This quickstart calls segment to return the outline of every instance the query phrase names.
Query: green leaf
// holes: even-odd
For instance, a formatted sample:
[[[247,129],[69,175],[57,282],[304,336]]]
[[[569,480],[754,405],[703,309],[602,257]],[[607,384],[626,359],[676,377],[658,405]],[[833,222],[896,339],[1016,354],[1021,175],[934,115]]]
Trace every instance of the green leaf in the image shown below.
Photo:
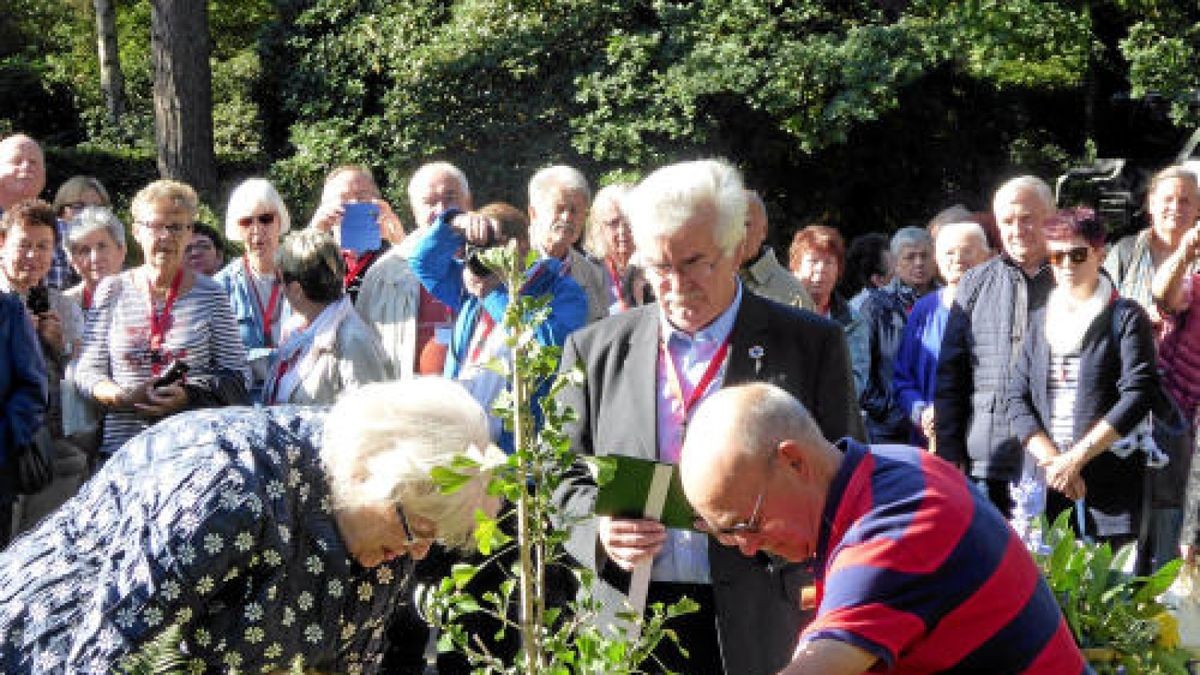
[[[430,473],[432,481],[439,491],[444,494],[453,494],[469,483],[475,476],[457,472],[447,467],[439,466],[433,468]]]
[[[607,484],[615,477],[617,468],[617,462],[613,458],[605,456],[587,456],[582,458],[587,465],[597,485],[602,486]]]
[[[1183,561],[1177,558],[1166,563],[1147,578],[1145,583],[1135,594],[1133,599],[1136,604],[1153,600],[1162,594],[1173,584],[1179,573]]]
[[[461,590],[474,578],[478,571],[476,566],[464,563],[455,563],[451,569],[451,578],[456,588]]]

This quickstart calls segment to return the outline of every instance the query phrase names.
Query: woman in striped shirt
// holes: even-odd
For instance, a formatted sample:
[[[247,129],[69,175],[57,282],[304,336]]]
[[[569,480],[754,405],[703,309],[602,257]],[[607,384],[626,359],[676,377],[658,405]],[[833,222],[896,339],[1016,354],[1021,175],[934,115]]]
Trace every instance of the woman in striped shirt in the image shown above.
[[[193,272],[184,264],[184,251],[198,208],[198,199],[192,187],[174,181],[158,180],[141,190],[133,199],[134,233],[147,261],[142,266],[104,279],[96,290],[75,379],[78,389],[106,410],[101,455],[108,456],[129,439],[158,420],[185,409],[245,403],[248,374],[246,355],[225,292],[215,281]],[[188,373],[181,381],[155,385],[176,360],[187,365]]]

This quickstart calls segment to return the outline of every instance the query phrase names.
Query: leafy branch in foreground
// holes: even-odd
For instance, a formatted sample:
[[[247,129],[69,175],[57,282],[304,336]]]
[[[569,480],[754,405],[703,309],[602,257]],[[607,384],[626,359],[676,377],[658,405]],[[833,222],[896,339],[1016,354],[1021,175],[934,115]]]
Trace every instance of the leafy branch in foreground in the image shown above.
[[[488,367],[507,378],[511,387],[496,400],[493,411],[513,434],[513,453],[501,459],[464,457],[434,474],[441,490],[454,491],[483,463],[493,472],[488,493],[505,498],[514,508],[497,519],[476,512],[475,543],[486,558],[482,564],[458,564],[425,599],[425,615],[442,631],[438,649],[461,651],[479,672],[529,675],[583,673],[634,674],[653,661],[652,652],[663,639],[681,648],[676,633],[665,625],[671,618],[697,610],[697,605],[687,598],[668,607],[656,602],[644,614],[622,613],[620,626],[602,626],[600,603],[590,595],[595,573],[574,563],[563,549],[572,520],[555,506],[552,496],[577,460],[564,428],[575,419],[574,411],[561,405],[556,396],[566,386],[581,384],[582,372],[558,373],[559,348],[539,343],[536,329],[550,316],[550,297],[531,298],[518,293],[536,256],[531,254],[522,259],[512,243],[508,249],[489,249],[484,258],[489,267],[499,273],[511,295],[502,325],[510,359],[491,362]],[[481,613],[500,623],[497,639],[514,630],[520,637],[520,656],[510,664],[462,626],[462,619],[470,613]],[[505,578],[494,588],[475,592],[468,586],[485,564],[506,564],[515,555],[516,560],[504,568]],[[565,574],[583,591],[573,600],[562,597]],[[515,538],[504,532],[515,517]],[[517,610],[515,616],[509,611],[515,598]],[[540,427],[533,411],[541,412]]]

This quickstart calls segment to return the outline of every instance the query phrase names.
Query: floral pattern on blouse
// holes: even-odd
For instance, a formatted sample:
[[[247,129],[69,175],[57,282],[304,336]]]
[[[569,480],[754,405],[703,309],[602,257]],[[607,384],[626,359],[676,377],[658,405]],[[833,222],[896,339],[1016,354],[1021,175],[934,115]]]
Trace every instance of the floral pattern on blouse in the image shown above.
[[[281,407],[268,409],[231,408],[182,414],[158,424],[123,447],[75,498],[0,555],[0,673],[108,673],[125,656],[172,624],[183,626],[185,651],[193,672],[236,670],[249,673],[288,670],[298,655],[309,669],[349,673],[378,673],[383,655],[385,622],[399,600],[410,569],[407,557],[369,570],[352,561],[337,530],[318,453],[326,408]]]

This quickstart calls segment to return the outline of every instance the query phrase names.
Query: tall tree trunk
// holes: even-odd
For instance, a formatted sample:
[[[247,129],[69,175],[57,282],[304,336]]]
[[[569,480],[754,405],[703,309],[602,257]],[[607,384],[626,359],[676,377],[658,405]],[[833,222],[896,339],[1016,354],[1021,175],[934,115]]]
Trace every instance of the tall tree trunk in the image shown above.
[[[113,0],[92,0],[96,16],[97,45],[100,69],[101,88],[105,98],[109,121],[115,125],[119,123],[126,107],[125,84],[119,56],[115,9]]]
[[[153,90],[158,167],[161,175],[189,183],[209,202],[216,196],[216,162],[213,144],[212,101],[212,77],[210,65],[210,39],[207,18],[207,3],[202,0],[151,0],[151,37],[154,72]]]

